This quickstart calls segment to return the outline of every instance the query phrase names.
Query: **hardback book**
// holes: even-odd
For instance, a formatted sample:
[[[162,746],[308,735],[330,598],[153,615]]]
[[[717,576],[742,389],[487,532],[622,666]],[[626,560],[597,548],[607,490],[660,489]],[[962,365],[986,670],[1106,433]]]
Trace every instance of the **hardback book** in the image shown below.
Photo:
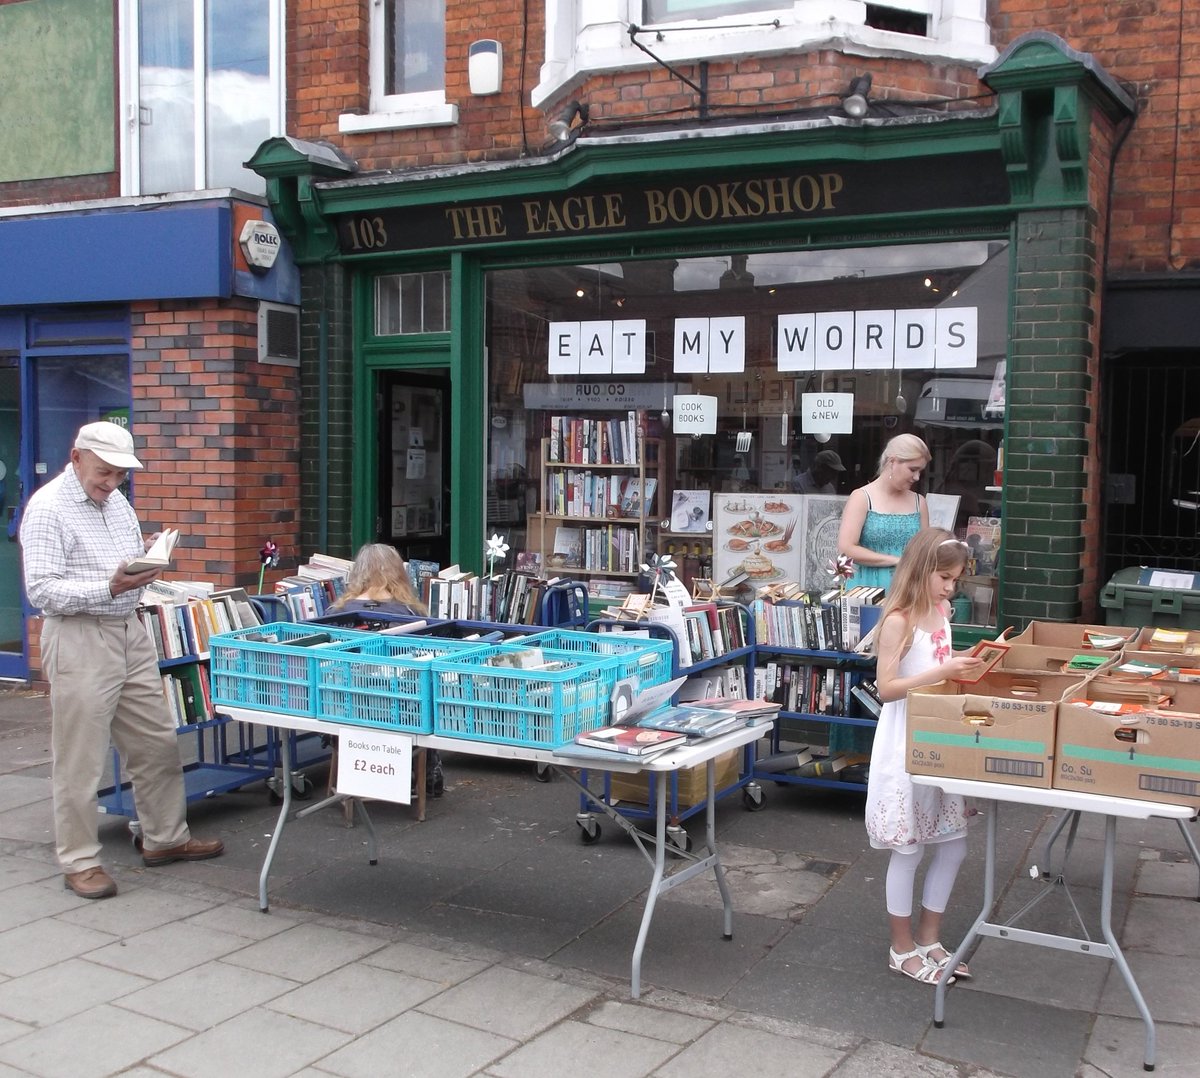
[[[644,729],[674,731],[691,738],[703,738],[712,737],[744,725],[744,720],[731,710],[719,710],[682,705],[674,705],[655,712],[638,720],[638,727]]]
[[[806,746],[795,750],[776,752],[760,758],[755,763],[755,770],[770,773],[781,773],[796,771],[813,760],[813,754]]]
[[[687,742],[687,738],[684,734],[673,731],[621,725],[604,727],[576,736],[575,743],[587,747],[604,749],[626,755],[643,757],[650,756]]]
[[[170,563],[174,549],[179,537],[178,530],[166,527],[158,536],[154,542],[144,554],[127,562],[125,569],[130,573],[138,573],[157,568],[166,568]]]
[[[773,719],[782,708],[782,704],[761,699],[739,699],[719,697],[689,701],[689,707],[731,712],[743,720]]]

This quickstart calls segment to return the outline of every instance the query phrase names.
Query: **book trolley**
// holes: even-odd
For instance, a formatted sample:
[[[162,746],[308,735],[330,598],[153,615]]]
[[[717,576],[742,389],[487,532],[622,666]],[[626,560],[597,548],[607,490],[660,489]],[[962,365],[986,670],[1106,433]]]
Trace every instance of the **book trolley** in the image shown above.
[[[676,665],[671,642],[616,634],[553,629],[528,634],[521,640],[495,643],[429,635],[388,636],[329,626],[330,639],[308,647],[301,643],[313,624],[276,623],[248,632],[225,634],[212,639],[214,701],[233,719],[291,733],[331,733],[369,726],[395,740],[397,750],[430,748],[498,759],[522,760],[554,768],[631,835],[653,870],[652,883],[632,957],[631,986],[634,999],[640,994],[640,961],[658,896],[700,873],[713,872],[724,903],[723,936],[732,937],[732,905],[717,850],[715,834],[715,761],[722,753],[745,748],[767,731],[748,725],[707,740],[690,743],[649,760],[614,758],[604,768],[630,774],[645,771],[655,776],[654,835],[647,834],[590,792],[575,772],[586,764],[573,750],[574,735],[607,723],[612,692],[620,681],[635,681],[640,688],[667,682]],[[706,766],[706,848],[700,853],[680,852],[690,863],[666,874],[668,778],[682,768]],[[260,908],[266,912],[269,871],[291,811],[292,782],[284,781],[281,812],[260,873]],[[368,862],[378,863],[378,842],[362,800],[353,798],[355,810],[368,829]],[[279,739],[285,781],[291,774],[290,738]],[[521,661],[537,648],[538,666],[523,669]],[[314,804],[296,815],[301,817],[322,807]]]
[[[690,849],[691,838],[681,824],[687,819],[708,810],[710,801],[741,790],[745,806],[753,812],[765,807],[762,789],[753,775],[753,749],[748,746],[743,750],[741,763],[733,779],[719,784],[688,804],[681,795],[679,771],[672,773],[664,787],[649,781],[646,786],[646,802],[622,799],[614,788],[613,771],[597,768],[602,776],[599,791],[589,789],[582,794],[576,821],[584,844],[594,844],[602,835],[594,810],[598,809],[621,823],[624,830],[629,831],[626,820],[653,820],[662,808],[669,819],[666,836],[676,849]],[[661,640],[668,648],[671,660],[668,678],[690,677],[731,664],[744,664],[748,686],[754,684],[755,627],[747,609],[736,603],[724,603],[740,618],[744,635],[744,643],[712,657],[681,666],[679,653],[680,641],[663,624],[648,622],[618,622],[602,619],[590,623],[589,628],[598,641],[621,639],[620,628],[635,628]],[[582,785],[588,786],[588,772],[585,768],[581,777]]]

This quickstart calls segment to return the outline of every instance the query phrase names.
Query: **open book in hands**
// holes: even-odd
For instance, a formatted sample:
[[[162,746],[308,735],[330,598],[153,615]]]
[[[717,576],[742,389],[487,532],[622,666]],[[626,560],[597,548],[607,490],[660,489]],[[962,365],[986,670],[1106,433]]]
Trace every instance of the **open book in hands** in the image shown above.
[[[179,536],[179,530],[168,528],[162,531],[148,550],[141,556],[130,560],[125,567],[125,571],[129,573],[139,573],[154,569],[166,568],[170,563],[173,551]]]

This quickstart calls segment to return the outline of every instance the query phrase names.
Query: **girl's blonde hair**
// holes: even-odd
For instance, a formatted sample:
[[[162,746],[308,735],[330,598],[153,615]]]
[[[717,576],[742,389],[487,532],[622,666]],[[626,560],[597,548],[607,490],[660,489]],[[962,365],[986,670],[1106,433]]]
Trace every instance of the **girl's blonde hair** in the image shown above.
[[[906,433],[895,436],[886,443],[878,462],[877,475],[881,475],[888,460],[902,462],[921,459],[927,464],[931,461],[932,455],[926,443],[918,436],[910,433]]]
[[[425,605],[413,586],[406,563],[395,548],[386,544],[365,544],[358,552],[349,571],[345,593],[331,607],[335,609],[354,599],[369,599],[377,601],[397,601],[407,604],[419,613],[426,613]]]
[[[929,577],[933,572],[961,569],[967,564],[968,546],[943,528],[929,527],[920,530],[907,544],[897,566],[890,585],[881,616],[881,621],[894,612],[900,613],[910,625],[929,614],[933,608],[929,595]]]

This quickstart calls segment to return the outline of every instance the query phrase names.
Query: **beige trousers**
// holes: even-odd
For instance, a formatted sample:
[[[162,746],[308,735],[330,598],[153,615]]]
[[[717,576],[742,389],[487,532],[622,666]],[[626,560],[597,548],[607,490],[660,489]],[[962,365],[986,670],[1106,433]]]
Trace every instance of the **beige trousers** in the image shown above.
[[[134,614],[124,618],[81,615],[46,617],[41,639],[43,670],[51,685],[54,813],[58,862],[65,873],[73,873],[100,865],[97,794],[111,741],[119,751],[132,784],[145,850],[170,848],[188,841],[183,776],[176,733],[166,706],[154,648]]]

